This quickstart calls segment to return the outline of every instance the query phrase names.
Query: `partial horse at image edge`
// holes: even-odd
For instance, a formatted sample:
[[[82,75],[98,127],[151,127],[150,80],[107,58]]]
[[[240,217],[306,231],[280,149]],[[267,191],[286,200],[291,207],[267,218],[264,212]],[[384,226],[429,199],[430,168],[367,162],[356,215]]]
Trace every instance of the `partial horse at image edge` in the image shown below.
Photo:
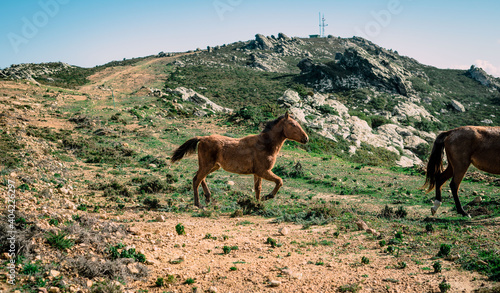
[[[256,200],[260,200],[260,195],[262,188],[262,179],[274,182],[275,186],[271,193],[264,197],[263,200],[274,198],[284,181],[271,171],[276,161],[277,156],[286,139],[294,140],[300,143],[307,143],[309,139],[305,132],[298,123],[288,113],[266,124],[265,128],[259,135],[251,135],[241,138],[233,138],[219,135],[199,136],[189,139],[174,151],[170,162],[175,163],[187,155],[195,153],[198,148],[198,160],[199,168],[193,179],[194,205],[200,207],[198,190],[200,183],[204,192],[206,203],[210,202],[211,193],[205,179],[207,175],[221,168],[229,172],[239,174],[253,174]]]
[[[443,132],[437,136],[433,146],[427,167],[426,181],[423,186],[429,192],[436,188],[436,195],[434,205],[431,209],[432,215],[435,215],[442,201],[441,188],[446,181],[451,178],[450,186],[458,213],[464,216],[470,216],[464,210],[460,202],[458,195],[460,184],[468,169],[471,164],[480,170],[493,174],[500,174],[500,127],[472,126],[465,126]],[[448,164],[445,170],[443,166],[443,149],[446,153]]]

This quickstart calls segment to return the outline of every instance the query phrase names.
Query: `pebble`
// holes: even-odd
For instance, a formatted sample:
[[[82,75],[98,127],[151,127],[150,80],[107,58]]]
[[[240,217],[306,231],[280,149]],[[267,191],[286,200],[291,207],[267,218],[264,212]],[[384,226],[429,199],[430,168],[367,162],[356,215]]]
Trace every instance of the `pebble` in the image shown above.
[[[212,293],[217,293],[218,291],[218,290],[215,286],[211,286],[209,289],[209,292]]]
[[[139,274],[139,271],[136,266],[135,263],[129,263],[127,266],[129,273],[134,274]]]
[[[166,219],[164,215],[159,215],[156,217],[156,221],[159,222],[165,222]]]
[[[59,271],[55,270],[50,270],[49,275],[50,276],[55,278],[59,276],[61,273]]]
[[[50,293],[59,293],[60,291],[61,290],[57,287],[50,287],[49,292]]]
[[[280,281],[272,280],[270,281],[269,282],[269,286],[272,287],[278,287],[282,284],[281,283]]]
[[[277,231],[282,235],[285,236],[289,234],[289,230],[286,226],[281,228]]]
[[[363,231],[368,229],[369,228],[367,224],[362,220],[358,220],[356,223],[358,227],[358,230]]]
[[[482,198],[479,196],[475,198],[474,198],[473,202],[477,204],[477,203],[481,203],[482,202]]]

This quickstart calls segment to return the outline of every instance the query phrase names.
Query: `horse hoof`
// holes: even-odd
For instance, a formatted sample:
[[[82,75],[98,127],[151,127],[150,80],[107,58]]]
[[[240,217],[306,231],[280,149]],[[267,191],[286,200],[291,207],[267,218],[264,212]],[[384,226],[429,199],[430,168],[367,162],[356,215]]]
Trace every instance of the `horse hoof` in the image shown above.
[[[270,199],[274,198],[274,196],[270,194],[266,195],[265,198],[264,196],[262,200],[265,201],[269,200]]]

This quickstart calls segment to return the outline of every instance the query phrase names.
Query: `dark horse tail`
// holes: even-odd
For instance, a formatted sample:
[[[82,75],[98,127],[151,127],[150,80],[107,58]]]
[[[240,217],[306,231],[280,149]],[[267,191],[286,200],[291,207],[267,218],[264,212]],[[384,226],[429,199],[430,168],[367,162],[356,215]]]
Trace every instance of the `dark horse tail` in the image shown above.
[[[448,131],[442,133],[438,135],[434,143],[429,160],[427,167],[426,180],[422,188],[423,189],[427,188],[427,193],[433,190],[435,186],[436,182],[436,177],[443,172],[443,162],[442,164],[443,156],[443,151],[445,146],[444,143],[445,139],[452,131]]]
[[[190,139],[187,141],[174,151],[173,156],[172,154],[171,162],[174,163],[180,160],[187,154],[187,155],[195,153],[197,145],[201,138],[197,137],[193,137],[195,138]]]

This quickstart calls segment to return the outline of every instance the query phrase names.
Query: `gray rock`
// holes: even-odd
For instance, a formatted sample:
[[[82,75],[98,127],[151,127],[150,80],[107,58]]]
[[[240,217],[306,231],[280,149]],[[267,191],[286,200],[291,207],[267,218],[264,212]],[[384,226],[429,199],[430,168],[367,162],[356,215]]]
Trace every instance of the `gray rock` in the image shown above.
[[[255,39],[256,44],[260,49],[265,50],[272,50],[274,49],[274,45],[272,41],[270,39],[265,36],[261,34],[256,34]]]
[[[278,33],[278,39],[282,40],[287,41],[291,40],[288,36],[283,33]]]
[[[186,101],[190,101],[200,106],[204,109],[210,109],[216,112],[230,113],[233,111],[232,109],[223,107],[216,104],[204,96],[191,89],[186,88],[182,87],[179,87],[174,90],[171,90],[172,92],[177,93],[181,95],[182,100]]]
[[[500,90],[500,81],[489,75],[481,68],[472,65],[468,71],[467,69],[466,76],[467,76],[481,83],[482,85]]]
[[[451,100],[450,104],[456,111],[461,112],[466,112],[466,110],[464,106],[459,102],[455,100]]]
[[[283,96],[278,99],[278,103],[288,107],[294,106],[300,104],[301,99],[298,93],[290,89],[287,89],[283,95]]]

